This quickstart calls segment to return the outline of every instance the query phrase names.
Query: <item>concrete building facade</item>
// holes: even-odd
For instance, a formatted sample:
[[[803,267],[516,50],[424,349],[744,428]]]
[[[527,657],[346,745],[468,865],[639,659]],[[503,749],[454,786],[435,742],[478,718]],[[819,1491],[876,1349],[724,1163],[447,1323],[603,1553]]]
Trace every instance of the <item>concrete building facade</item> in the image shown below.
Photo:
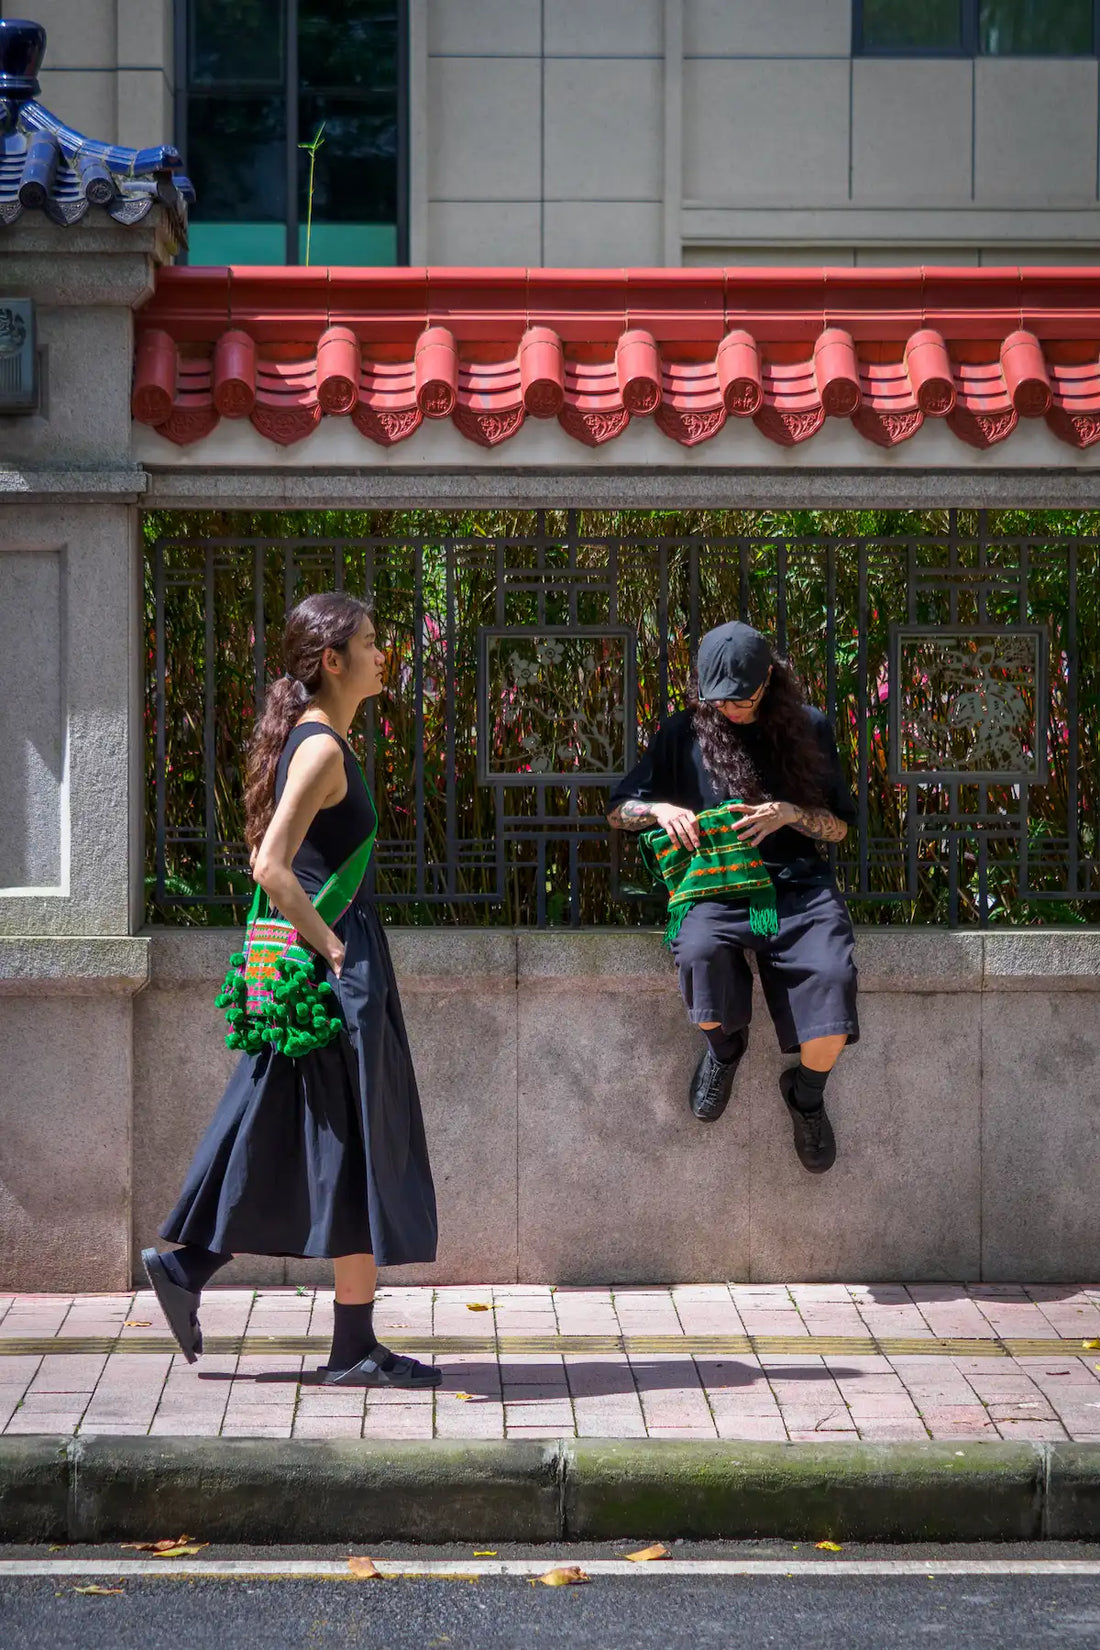
[[[599,267],[749,263],[858,265],[1090,263],[1097,249],[1099,83],[1097,54],[954,53],[857,54],[859,0],[406,0],[395,19],[408,44],[399,64],[407,92],[401,184],[411,264]],[[50,36],[42,99],[72,126],[122,145],[175,141],[187,76],[186,0],[42,0],[34,11]],[[195,225],[203,224],[202,188]]]

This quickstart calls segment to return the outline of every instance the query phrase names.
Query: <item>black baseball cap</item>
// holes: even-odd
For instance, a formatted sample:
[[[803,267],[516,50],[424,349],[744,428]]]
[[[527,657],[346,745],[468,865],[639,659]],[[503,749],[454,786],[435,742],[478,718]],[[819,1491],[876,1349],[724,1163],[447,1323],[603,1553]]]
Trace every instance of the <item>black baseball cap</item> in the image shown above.
[[[765,637],[747,624],[734,621],[707,631],[700,644],[697,662],[700,701],[750,699],[763,684],[773,663],[771,646]]]

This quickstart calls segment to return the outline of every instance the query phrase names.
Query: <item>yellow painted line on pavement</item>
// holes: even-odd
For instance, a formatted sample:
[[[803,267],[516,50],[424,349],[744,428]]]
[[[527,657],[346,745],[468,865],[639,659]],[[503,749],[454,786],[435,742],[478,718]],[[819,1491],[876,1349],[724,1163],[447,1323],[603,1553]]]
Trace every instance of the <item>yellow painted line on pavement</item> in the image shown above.
[[[984,1338],[697,1335],[609,1336],[560,1335],[407,1337],[395,1332],[393,1342],[406,1353],[439,1356],[455,1355],[501,1357],[571,1357],[625,1355],[634,1358],[680,1356],[703,1358],[745,1357],[901,1357],[1062,1358],[1088,1355],[1079,1338]],[[166,1333],[157,1335],[19,1337],[0,1335],[0,1357],[175,1353],[175,1341]],[[328,1351],[329,1339],[322,1336],[264,1335],[226,1336],[209,1335],[204,1343],[207,1356],[304,1355]]]

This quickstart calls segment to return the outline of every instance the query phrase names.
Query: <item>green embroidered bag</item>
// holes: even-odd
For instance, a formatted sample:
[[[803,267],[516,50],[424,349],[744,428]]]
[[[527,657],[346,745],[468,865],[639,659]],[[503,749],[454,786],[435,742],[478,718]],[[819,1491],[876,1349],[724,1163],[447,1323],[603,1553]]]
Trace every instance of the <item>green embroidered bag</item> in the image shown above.
[[[324,978],[324,961],[302,942],[293,924],[273,914],[266,894],[258,885],[247,921],[243,951],[234,953],[215,1005],[224,1009],[229,1029],[226,1045],[253,1056],[269,1046],[294,1059],[330,1044],[343,1028],[332,986]],[[312,903],[330,928],[346,912],[356,895],[368,865],[377,827],[313,898]]]
[[[663,942],[671,948],[689,909],[700,901],[713,898],[749,900],[751,932],[761,936],[778,934],[775,886],[757,848],[743,842],[736,831],[736,817],[730,811],[736,800],[697,814],[700,843],[696,850],[685,847],[660,827],[644,832],[639,840],[643,863],[654,877],[663,881],[669,894],[668,919]]]

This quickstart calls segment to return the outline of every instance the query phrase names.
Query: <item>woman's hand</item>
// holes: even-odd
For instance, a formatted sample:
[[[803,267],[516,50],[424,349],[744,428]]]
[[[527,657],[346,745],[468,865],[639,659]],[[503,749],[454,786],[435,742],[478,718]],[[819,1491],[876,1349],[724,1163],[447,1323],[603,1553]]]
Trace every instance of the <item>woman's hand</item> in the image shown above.
[[[693,849],[698,848],[700,840],[696,814],[690,810],[673,804],[650,803],[650,809],[654,817],[670,838],[686,848]]]
[[[735,830],[741,841],[752,846],[758,846],[770,835],[793,822],[795,811],[792,804],[784,801],[769,801],[758,804],[734,803],[731,808],[742,816],[735,822]]]
[[[333,931],[323,953],[337,979],[341,977],[345,956],[345,946]]]

